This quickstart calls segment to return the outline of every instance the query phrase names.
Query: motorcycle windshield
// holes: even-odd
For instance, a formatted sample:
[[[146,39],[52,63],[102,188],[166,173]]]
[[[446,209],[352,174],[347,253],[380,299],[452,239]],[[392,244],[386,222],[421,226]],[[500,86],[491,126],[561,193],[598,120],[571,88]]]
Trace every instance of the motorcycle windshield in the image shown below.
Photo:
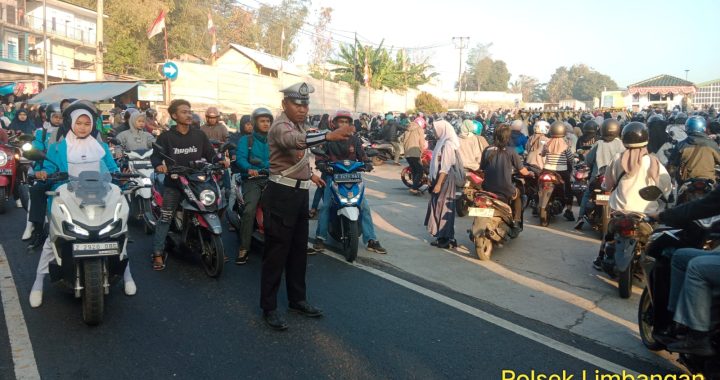
[[[112,177],[110,173],[106,171],[81,171],[77,177],[70,177],[68,185],[68,189],[79,201],[81,207],[86,206],[100,206],[105,205],[105,199],[111,190]]]

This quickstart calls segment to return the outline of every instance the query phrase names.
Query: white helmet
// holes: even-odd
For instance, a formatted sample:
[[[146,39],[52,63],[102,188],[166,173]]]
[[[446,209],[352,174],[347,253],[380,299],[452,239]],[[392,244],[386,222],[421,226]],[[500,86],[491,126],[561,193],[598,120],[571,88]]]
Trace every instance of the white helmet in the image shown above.
[[[544,135],[548,133],[549,124],[548,122],[543,120],[540,120],[534,123],[534,133],[539,133]]]

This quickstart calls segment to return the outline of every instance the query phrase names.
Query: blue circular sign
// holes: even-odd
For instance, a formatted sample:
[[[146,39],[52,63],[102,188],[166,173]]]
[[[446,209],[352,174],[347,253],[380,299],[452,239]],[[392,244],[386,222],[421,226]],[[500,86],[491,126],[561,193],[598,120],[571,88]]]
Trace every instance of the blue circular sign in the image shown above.
[[[166,62],[163,66],[162,72],[165,77],[171,80],[175,80],[178,76],[178,72],[179,72],[177,65],[173,62]]]

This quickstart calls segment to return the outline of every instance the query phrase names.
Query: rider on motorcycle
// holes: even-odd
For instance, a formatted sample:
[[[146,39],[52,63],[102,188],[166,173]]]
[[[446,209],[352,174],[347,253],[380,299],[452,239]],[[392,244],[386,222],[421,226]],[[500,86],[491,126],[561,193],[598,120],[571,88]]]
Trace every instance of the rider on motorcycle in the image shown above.
[[[155,137],[151,134],[147,132],[145,128],[146,124],[146,114],[139,112],[132,115],[129,120],[130,129],[122,132],[116,136],[120,146],[125,150],[129,151],[140,150],[152,149],[152,143],[156,141]]]
[[[511,144],[515,149],[517,153],[521,156],[525,154],[525,147],[529,138],[526,135],[522,133],[523,126],[524,124],[522,120],[518,119],[511,122]]]
[[[584,123],[582,127],[582,136],[578,140],[575,147],[576,151],[581,150],[585,151],[589,148],[582,149],[585,147],[590,147],[594,145],[598,138],[596,137],[599,127],[598,123],[593,119]]]
[[[675,176],[680,184],[692,178],[715,180],[715,165],[720,164],[720,149],[717,144],[706,135],[706,120],[700,116],[692,116],[686,121],[685,130],[688,136],[685,140],[678,145],[676,153],[670,159],[670,165],[679,169]]]
[[[190,128],[193,121],[193,115],[189,101],[181,99],[174,99],[168,109],[169,116],[177,123],[171,130],[160,135],[157,140],[157,144],[163,148],[167,156],[174,159],[174,165],[189,166],[192,162],[204,159],[209,162],[215,161],[217,156],[214,149],[207,136],[200,129]],[[165,242],[174,213],[180,202],[181,198],[180,186],[169,176],[165,176],[161,214],[156,226],[153,242],[153,270],[160,271],[165,269],[165,259],[164,254]],[[154,151],[151,161],[156,172],[163,174],[167,172],[170,162],[165,162],[159,151]],[[229,166],[229,161],[224,161],[226,166]]]
[[[460,132],[458,135],[460,143],[460,153],[465,169],[474,171],[479,169],[482,155],[482,151],[477,140],[472,132],[474,131],[475,127],[471,120],[467,119],[462,122]]]
[[[526,145],[527,159],[528,168],[536,174],[539,174],[544,165],[544,159],[541,155],[544,146],[548,140],[547,136],[549,125],[545,120],[539,120],[534,123],[533,134],[529,139]]]
[[[516,171],[525,176],[533,176],[533,174],[524,167],[522,159],[516,151],[510,145],[511,141],[511,132],[510,128],[506,123],[495,128],[493,145],[488,148],[484,151],[481,163],[481,168],[484,172],[484,176],[483,189],[498,195],[502,197],[502,200],[512,207],[513,219],[517,223],[514,228],[521,229],[522,199],[522,195],[514,185],[512,179],[512,174]]]
[[[239,168],[243,181],[242,191],[245,204],[241,218],[240,233],[240,245],[235,263],[241,265],[246,263],[251,243],[257,206],[263,191],[267,183],[267,176],[259,177],[261,170],[269,171],[269,147],[267,143],[267,134],[274,119],[272,112],[266,108],[256,108],[252,114],[252,120],[254,127],[254,133],[242,136],[238,142],[236,154],[237,159],[234,164]]]
[[[653,185],[659,187],[665,196],[669,195],[671,188],[671,179],[665,167],[660,163],[656,157],[648,153],[647,146],[649,136],[647,127],[642,122],[631,122],[622,129],[622,143],[627,149],[606,167],[604,181],[602,185],[603,190],[612,192],[607,203],[611,210],[616,211],[634,212],[647,214],[657,212],[662,208],[657,201],[646,201],[639,194],[640,189]],[[612,240],[612,237],[606,236],[597,257],[593,263],[593,267],[598,270],[602,270],[601,264],[605,254],[606,243]]]
[[[49,146],[47,152],[47,159],[43,161],[43,168],[34,175],[41,180],[47,179],[48,174],[59,172],[67,172],[70,177],[77,177],[82,171],[89,170],[98,171],[102,169],[108,172],[117,172],[118,168],[106,144],[98,142],[92,134],[96,132],[94,120],[96,120],[97,110],[83,101],[72,103],[63,113],[69,131],[64,140]],[[50,238],[46,238],[39,261],[35,280],[30,295],[30,305],[35,308],[40,306],[42,302],[44,279],[49,272],[49,266],[54,257]],[[126,295],[134,295],[137,289],[130,272],[130,266],[128,262],[124,276],[124,288]]]
[[[562,122],[557,121],[550,126],[550,139],[543,147],[541,155],[545,160],[543,169],[557,173],[562,178],[564,187],[564,193],[566,204],[566,209],[563,215],[568,221],[575,221],[572,211],[573,196],[571,185],[571,174],[573,166],[573,154],[566,138],[566,133],[569,128]]]
[[[595,181],[600,173],[600,169],[606,167],[613,162],[617,154],[624,152],[625,148],[622,141],[618,138],[621,130],[620,123],[615,119],[605,119],[602,124],[601,129],[601,139],[594,144],[585,157],[586,164],[591,168],[588,184],[592,184]],[[581,229],[586,219],[585,213],[591,190],[591,186],[588,186],[584,193],[580,204],[579,219],[575,227],[577,230]]]
[[[325,183],[323,205],[320,211],[316,232],[316,241],[313,246],[315,253],[325,250],[324,241],[328,241],[328,225],[330,217],[330,206],[332,202],[332,175],[326,172],[330,162],[347,160],[367,162],[367,156],[362,146],[362,142],[356,135],[352,135],[347,141],[340,141],[326,142],[324,155],[316,157],[316,165],[322,173],[322,178]],[[370,208],[367,197],[363,197],[360,209],[360,214],[362,237],[369,251],[384,254],[388,252],[382,247],[376,237]],[[353,124],[352,114],[345,110],[338,110],[332,120],[331,130]],[[366,163],[366,170],[371,171],[372,167],[371,163]]]

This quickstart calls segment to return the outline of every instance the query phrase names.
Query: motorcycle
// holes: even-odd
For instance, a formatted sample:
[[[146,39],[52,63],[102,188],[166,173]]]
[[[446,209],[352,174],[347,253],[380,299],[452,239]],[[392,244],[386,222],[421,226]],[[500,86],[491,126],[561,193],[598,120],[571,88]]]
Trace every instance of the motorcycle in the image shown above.
[[[6,204],[11,195],[16,199],[21,199],[23,204],[27,207],[27,192],[23,192],[20,185],[24,181],[26,184],[27,167],[29,167],[30,162],[24,159],[25,168],[21,166],[22,154],[22,148],[17,144],[22,145],[33,140],[32,135],[14,135],[9,139],[8,144],[0,144],[0,214],[6,213]]]
[[[715,184],[714,180],[698,178],[691,178],[684,182],[679,188],[677,197],[678,201],[677,204],[680,204],[692,201],[703,197],[712,190]]]
[[[217,175],[225,169],[224,165],[207,163],[203,160],[194,162],[188,167],[175,165],[174,160],[165,153],[163,147],[153,143],[153,149],[163,157],[168,165],[167,176],[176,181],[181,187],[183,197],[171,223],[166,242],[166,251],[199,253],[203,269],[209,277],[217,278],[222,274],[225,258],[224,249],[221,237],[222,233],[222,224],[220,215],[227,206],[217,181]],[[162,176],[157,175],[154,182],[152,206],[154,218],[159,221],[163,201],[162,194]],[[222,150],[228,149],[229,143]]]
[[[149,187],[143,188],[131,194],[125,195],[130,206],[132,219],[142,219],[145,233],[150,234],[154,231],[156,220],[152,211],[152,192],[151,188],[154,170],[151,163],[150,158],[154,150],[145,150],[125,151],[123,154],[126,161],[129,172],[141,176],[141,182]]]
[[[240,239],[241,223],[241,219],[245,208],[245,204],[243,196],[243,181],[240,173],[233,175],[235,194],[235,201],[231,209],[227,214],[229,223],[234,227],[238,235],[238,239]],[[262,245],[264,242],[264,223],[262,206],[260,202],[258,202],[255,214],[254,223],[254,231],[251,238]],[[268,170],[263,169],[258,172],[260,174],[252,178],[267,178],[269,174]]]
[[[330,205],[330,218],[328,226],[328,232],[330,236],[341,244],[341,253],[348,262],[352,262],[357,258],[360,230],[360,207],[363,200],[365,187],[361,173],[365,171],[365,164],[357,161],[344,160],[328,163],[328,171],[332,176],[332,183],[331,187],[332,201]]]
[[[643,269],[646,284],[641,296],[638,308],[638,322],[639,334],[644,345],[651,351],[667,350],[664,344],[653,337],[652,332],[667,327],[672,322],[673,316],[667,309],[670,281],[670,256],[667,252],[680,248],[693,248],[709,250],[715,249],[720,243],[720,216],[714,216],[706,219],[696,220],[682,228],[659,227],[655,229],[649,239],[647,246],[642,252],[639,262]],[[692,374],[703,373],[707,379],[720,379],[720,354],[713,357],[703,357],[684,354],[680,354],[680,361]],[[640,190],[640,194],[642,198],[649,201],[660,200],[665,201],[661,190],[654,185]],[[714,298],[712,319],[715,326],[713,335],[718,336],[720,330],[720,299]],[[720,353],[720,344],[715,340],[715,349]]]
[[[540,222],[541,226],[548,226],[550,217],[561,214],[565,205],[565,197],[563,185],[564,181],[558,174],[552,171],[542,170],[538,178],[538,186],[539,190],[538,201]]]
[[[75,298],[82,298],[82,320],[89,325],[96,325],[102,322],[104,314],[104,296],[110,293],[110,285],[115,283],[122,277],[128,262],[126,250],[127,236],[128,204],[123,196],[148,186],[136,180],[140,175],[134,174],[113,174],[97,171],[83,171],[76,177],[69,177],[67,173],[60,172],[49,175],[47,180],[53,183],[66,182],[47,194],[53,199],[49,212],[49,237],[55,258],[49,269],[51,281],[56,282],[74,294]],[[25,152],[26,157],[32,160],[41,160],[46,158],[43,152],[35,150]],[[128,180],[129,187],[123,191],[111,180]]]
[[[575,164],[574,170],[573,181],[571,187],[573,194],[579,205],[583,196],[583,195],[589,184],[590,168],[585,162],[580,161]]]
[[[643,213],[616,211],[611,214],[611,218],[608,227],[608,231],[613,237],[613,241],[603,243],[604,245],[605,256],[601,265],[604,271],[612,278],[618,278],[618,286],[619,296],[625,299],[631,296],[633,280],[636,274],[641,278],[642,268],[639,264],[640,255],[647,244],[653,228]]]
[[[385,161],[392,160],[394,159],[394,150],[392,144],[386,141],[379,140],[372,143],[366,153],[371,159],[374,166],[378,166],[383,165]]]
[[[484,180],[484,174],[482,170],[470,170],[466,168],[466,180],[461,191],[456,192],[456,199],[455,203],[456,209],[456,213],[460,218],[468,215],[470,207],[474,206],[475,194],[477,190],[482,190],[482,184]]]
[[[505,242],[518,236],[523,227],[521,210],[520,223],[518,226],[514,221],[511,206],[500,200],[499,196],[491,192],[475,189],[474,194],[473,203],[474,207],[470,207],[468,214],[474,218],[472,226],[468,231],[470,240],[474,242],[476,254],[481,261],[490,260],[494,246],[502,247]],[[514,175],[513,180],[518,190],[523,194],[524,180],[520,176]]]
[[[423,174],[421,180],[422,187],[429,185],[429,167],[432,157],[432,150],[426,150],[421,154],[421,163],[423,167]],[[406,166],[401,172],[400,176],[403,183],[406,187],[411,188],[413,184],[412,177],[412,172],[410,166]]]
[[[585,217],[593,230],[601,232],[601,236],[605,236],[607,233],[608,225],[610,218],[610,210],[608,203],[610,195],[610,191],[605,191],[601,188],[604,178],[605,167],[599,169],[599,174],[592,183],[589,184],[590,190],[590,196],[586,205],[585,213]]]

